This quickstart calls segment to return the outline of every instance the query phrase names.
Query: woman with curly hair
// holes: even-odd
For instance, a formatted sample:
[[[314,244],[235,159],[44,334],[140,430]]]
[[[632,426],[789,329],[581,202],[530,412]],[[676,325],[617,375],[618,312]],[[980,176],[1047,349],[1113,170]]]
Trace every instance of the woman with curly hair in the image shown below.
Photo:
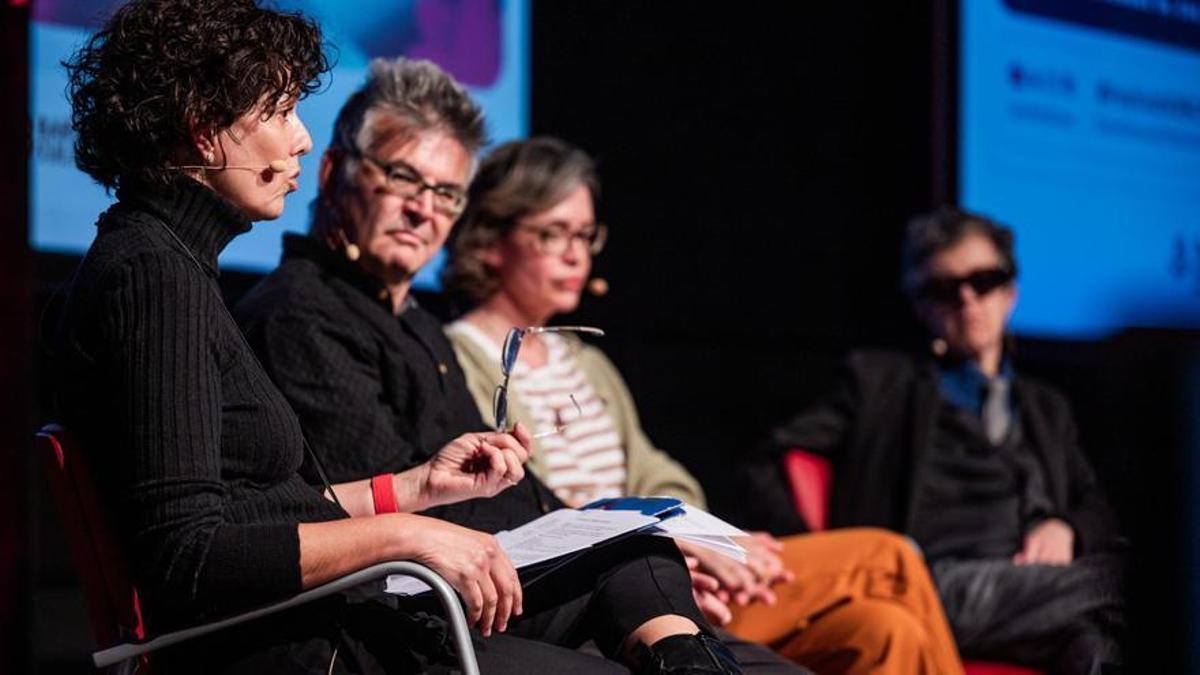
[[[367,480],[315,489],[297,473],[306,457],[298,419],[253,356],[223,303],[216,281],[218,253],[254,221],[278,218],[299,177],[298,158],[312,149],[310,136],[294,110],[298,100],[316,89],[329,67],[318,26],[303,16],[260,8],[251,0],[136,0],[121,7],[68,63],[78,166],[119,198],[98,220],[96,237],[77,272],[58,333],[55,358],[60,415],[80,439],[103,501],[114,518],[120,548],[131,568],[151,635],[288,596],[384,560],[416,559],[438,570],[464,596],[469,615],[486,634],[521,612],[521,590],[515,572],[491,536],[410,512],[469,498],[491,496],[520,479],[530,439],[522,428],[511,434],[464,434],[423,464],[390,477],[394,512],[378,515]],[[417,607],[337,597],[154,655],[159,672],[266,672],[286,671],[401,672],[444,669],[455,663],[440,619],[422,614]],[[548,646],[496,635],[477,651],[482,666],[490,671],[516,669],[531,653],[550,668],[589,670],[604,663]]]

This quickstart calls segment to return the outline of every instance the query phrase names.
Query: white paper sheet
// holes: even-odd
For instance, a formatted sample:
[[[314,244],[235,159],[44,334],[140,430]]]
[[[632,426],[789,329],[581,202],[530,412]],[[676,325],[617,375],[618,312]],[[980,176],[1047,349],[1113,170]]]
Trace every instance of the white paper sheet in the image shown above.
[[[745,550],[731,538],[749,536],[747,533],[697,507],[685,503],[682,507],[684,514],[660,522],[656,529],[656,534],[694,543],[710,549],[744,563],[747,559]]]
[[[691,535],[737,537],[749,536],[747,533],[700,508],[684,503],[682,507],[684,514],[662,521],[659,528],[672,535]]]
[[[560,509],[512,530],[499,533],[495,536],[517,570],[584,549],[617,536],[658,524],[659,518],[631,511],[579,511],[571,509]],[[386,591],[395,594],[415,595],[430,590],[428,585],[414,578],[401,575],[392,575],[387,578]]]
[[[583,511],[561,509],[511,531],[499,533],[497,538],[517,569],[532,565],[589,547],[625,533],[636,531],[659,522],[659,518],[629,511]]]

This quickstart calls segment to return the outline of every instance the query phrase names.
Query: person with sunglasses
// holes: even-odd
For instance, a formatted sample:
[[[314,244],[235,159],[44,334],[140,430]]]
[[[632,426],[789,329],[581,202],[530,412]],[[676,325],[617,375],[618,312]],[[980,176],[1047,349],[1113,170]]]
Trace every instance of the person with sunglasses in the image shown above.
[[[903,285],[931,338],[929,353],[915,355],[875,351],[851,353],[837,387],[825,398],[774,430],[754,473],[765,494],[778,484],[781,455],[797,447],[831,458],[835,482],[829,520],[833,526],[883,526],[911,536],[924,550],[963,657],[1011,661],[1063,673],[1098,673],[1109,664],[1120,663],[1119,634],[1123,621],[1121,540],[1105,496],[1078,442],[1076,425],[1067,400],[1056,388],[1017,373],[1006,329],[1017,298],[1014,232],[982,216],[949,207],[913,218],[907,230],[903,261]],[[784,531],[804,527],[781,499],[761,501],[756,523]]]
[[[599,186],[592,160],[583,151],[555,138],[535,138],[497,146],[484,160],[470,190],[469,206],[456,229],[446,272],[447,288],[468,298],[474,308],[447,328],[478,406],[503,429],[516,420],[528,423],[535,438],[529,466],[562,501],[575,506],[606,497],[666,495],[704,508],[704,490],[682,465],[654,446],[641,427],[635,404],[619,372],[600,350],[575,337],[589,328],[546,326],[552,318],[576,310],[608,231],[595,218]],[[788,658],[820,673],[954,673],[963,671],[927,569],[910,542],[884,530],[858,529],[775,540],[764,533],[741,540],[749,555],[745,564],[693,544],[678,544],[693,566],[696,597],[712,621],[741,638],[772,645]]]
[[[282,264],[242,299],[237,308],[238,319],[268,372],[296,412],[305,435],[331,480],[369,484],[376,513],[394,509],[391,473],[425,465],[450,438],[487,429],[466,388],[464,378],[439,321],[415,301],[410,291],[416,274],[435,258],[467,201],[466,188],[476,167],[474,153],[485,143],[483,113],[462,87],[433,63],[403,59],[374,61],[367,81],[342,107],[320,167],[320,186],[309,236],[287,235]],[[511,486],[497,495],[426,509],[420,514],[452,523],[485,538],[476,546],[466,537],[433,536],[430,540],[452,558],[475,559],[481,548],[489,550],[493,573],[479,576],[479,585],[460,588],[479,633],[478,653],[490,656],[517,637],[542,649],[523,648],[524,658],[490,666],[490,672],[619,671],[628,666],[647,673],[797,672],[765,650],[740,663],[718,638],[694,602],[685,562],[667,539],[638,535],[592,551],[545,575],[521,577],[491,535],[523,525],[563,505],[520,467],[524,457],[512,455],[508,461]],[[573,650],[590,640],[606,659]],[[511,432],[530,443],[521,424]]]

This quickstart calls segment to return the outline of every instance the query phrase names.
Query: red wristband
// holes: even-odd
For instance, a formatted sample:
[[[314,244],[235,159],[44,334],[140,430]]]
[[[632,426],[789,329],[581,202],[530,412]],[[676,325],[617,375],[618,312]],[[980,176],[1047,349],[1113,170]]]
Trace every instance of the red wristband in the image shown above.
[[[375,512],[376,514],[393,513],[398,512],[398,507],[396,501],[395,489],[392,474],[388,473],[376,476],[371,479],[371,487]]]

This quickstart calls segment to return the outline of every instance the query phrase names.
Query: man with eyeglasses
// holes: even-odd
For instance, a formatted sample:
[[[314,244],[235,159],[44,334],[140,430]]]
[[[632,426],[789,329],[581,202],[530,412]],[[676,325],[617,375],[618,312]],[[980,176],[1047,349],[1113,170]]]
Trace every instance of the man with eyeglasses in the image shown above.
[[[334,482],[369,481],[375,513],[393,510],[397,501],[390,472],[420,464],[436,450],[465,431],[486,429],[439,321],[415,302],[410,292],[416,274],[436,257],[466,203],[466,188],[475,169],[475,152],[484,144],[482,112],[459,85],[430,62],[402,60],[373,62],[368,82],[350,98],[337,117],[333,139],[322,160],[312,228],[308,236],[286,235],[282,264],[240,302],[236,315],[264,366],[295,410],[320,465]],[[485,559],[472,566],[481,552],[447,537],[432,568],[449,567],[448,581],[460,592],[481,635],[476,650],[511,652],[510,672],[620,669],[618,663],[646,672],[740,673],[738,659],[747,672],[799,672],[761,647],[735,644],[737,656],[707,623],[693,600],[689,573],[674,544],[659,537],[634,536],[583,555],[533,581],[521,579],[493,538]],[[515,452],[504,455],[513,486],[495,496],[432,509],[422,513],[485,534],[514,529],[563,504],[521,467],[522,458]],[[592,640],[607,661],[569,650]],[[533,439],[519,424],[512,431],[527,449]]]
[[[979,215],[948,208],[914,218],[906,233],[903,284],[932,339],[930,355],[916,356],[879,352],[852,353],[837,387],[829,396],[775,430],[764,451],[776,467],[782,455],[795,447],[825,455],[833,461],[835,486],[829,516],[831,527],[877,525],[910,535],[925,553],[963,657],[1013,661],[1050,669],[1056,673],[1100,673],[1102,665],[1119,663],[1117,634],[1123,623],[1117,525],[1094,475],[1078,445],[1075,423],[1066,399],[1056,389],[1016,373],[1006,337],[1006,325],[1017,298],[1013,232]],[[778,531],[802,527],[782,508],[758,514]],[[770,482],[765,463],[758,481]]]

